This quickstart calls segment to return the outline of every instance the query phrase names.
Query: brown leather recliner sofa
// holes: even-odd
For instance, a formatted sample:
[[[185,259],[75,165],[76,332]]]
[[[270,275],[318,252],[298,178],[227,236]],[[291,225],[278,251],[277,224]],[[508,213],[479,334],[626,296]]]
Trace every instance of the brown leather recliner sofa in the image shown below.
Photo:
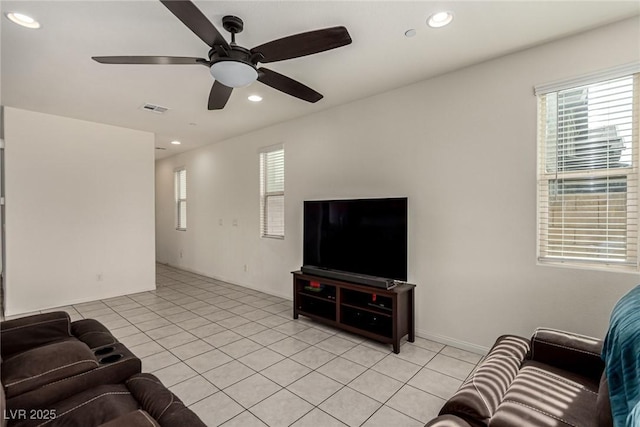
[[[122,344],[97,320],[87,319],[71,322],[67,312],[56,312],[26,317],[0,323],[0,351],[2,358],[0,366],[0,407],[2,414],[0,426],[19,427],[41,426],[116,427],[158,426],[165,427],[206,427],[204,423],[153,375],[141,373],[141,361]]]
[[[34,427],[44,425],[48,427],[152,427],[205,427],[207,426],[152,374],[143,373],[134,375],[121,384],[106,384],[91,388],[61,401],[51,404],[39,411],[16,416],[14,421],[9,423],[8,427]]]
[[[426,425],[430,427],[459,427],[478,426],[501,427],[585,427],[640,426],[640,284],[619,299],[612,311],[606,338],[602,340],[558,330],[538,328],[530,340],[515,336],[504,336],[499,338],[486,357],[441,410],[439,417]]]
[[[7,410],[42,408],[51,403],[60,400],[97,385],[121,382],[135,374],[141,372],[141,362],[100,323],[92,318],[71,322],[67,312],[54,312],[5,321],[0,324],[0,352],[2,359],[0,375],[6,400]]]
[[[510,335],[500,336],[485,358],[441,409],[439,417],[428,423],[428,427],[467,427],[471,426],[510,427],[552,427],[568,426],[591,427],[612,427],[612,423],[607,382],[601,357],[602,340],[571,333],[545,328],[538,328],[530,339]]]

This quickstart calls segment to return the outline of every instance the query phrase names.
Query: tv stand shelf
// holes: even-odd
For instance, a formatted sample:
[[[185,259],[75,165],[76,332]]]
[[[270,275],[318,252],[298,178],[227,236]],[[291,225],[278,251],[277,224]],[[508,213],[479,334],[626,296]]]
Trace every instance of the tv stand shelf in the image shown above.
[[[294,305],[293,318],[297,319],[300,314],[312,319],[383,343],[392,344],[394,353],[399,353],[401,339],[407,334],[409,342],[415,342],[414,299],[415,284],[401,284],[389,290],[385,289],[356,284],[345,281],[310,275],[297,271],[293,273],[293,287]]]

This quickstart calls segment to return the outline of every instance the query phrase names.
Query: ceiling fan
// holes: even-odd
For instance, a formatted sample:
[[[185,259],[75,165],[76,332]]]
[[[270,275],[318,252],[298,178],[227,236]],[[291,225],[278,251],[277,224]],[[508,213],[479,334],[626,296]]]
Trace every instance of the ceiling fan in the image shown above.
[[[208,110],[218,110],[224,108],[234,88],[247,86],[256,80],[273,88],[300,99],[313,103],[319,101],[323,96],[306,85],[274,71],[263,67],[258,67],[258,63],[270,63],[310,55],[350,44],[352,40],[346,28],[341,26],[306,32],[271,41],[250,49],[237,45],[235,41],[235,35],[243,30],[243,21],[235,16],[226,16],[222,18],[223,28],[231,34],[231,43],[228,43],[217,29],[190,0],[160,0],[162,4],[199,37],[211,48],[208,54],[209,59],[189,57],[153,56],[112,56],[92,57],[95,61],[105,64],[178,64],[182,65],[195,64],[207,66],[215,80],[209,96]]]

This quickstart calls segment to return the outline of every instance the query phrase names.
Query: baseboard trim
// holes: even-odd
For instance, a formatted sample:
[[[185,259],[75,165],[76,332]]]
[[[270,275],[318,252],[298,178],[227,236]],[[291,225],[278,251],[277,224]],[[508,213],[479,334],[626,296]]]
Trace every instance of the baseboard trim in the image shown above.
[[[158,262],[160,264],[195,274],[214,280],[216,280],[228,283],[232,285],[238,286],[257,291],[273,296],[275,296],[289,301],[293,300],[291,295],[284,295],[272,292],[264,291],[266,290],[257,287],[242,283],[239,283],[220,276],[212,276],[206,273],[193,269],[182,266],[175,265],[170,263],[166,263]]]
[[[437,334],[430,333],[426,331],[417,329],[416,331],[416,335],[422,338],[437,342],[471,352],[482,355],[486,355],[489,351],[490,347],[483,346],[476,344],[441,335]]]
[[[16,310],[17,311],[8,310],[5,312],[4,317],[9,317],[34,313],[34,314],[41,311],[54,309],[59,307],[63,307],[86,303],[93,302],[115,298],[123,296],[133,295],[146,292],[154,291],[157,289],[154,282],[154,287],[137,290],[133,293],[128,292],[126,293],[119,293],[115,295],[100,297],[84,297],[76,299],[71,299],[62,305],[50,306],[44,306],[39,308]]]
[[[491,347],[483,346],[449,337],[437,334],[430,333],[424,330],[416,329],[416,336],[443,344],[452,346],[464,350],[472,352],[477,354],[486,355]],[[250,285],[235,282],[219,276],[215,277],[200,271],[168,263],[163,263],[159,262],[159,264],[196,274],[210,279],[222,281],[234,285],[265,293],[274,296],[282,298],[287,300],[292,301],[292,297],[289,295],[282,295],[275,293],[266,291]]]

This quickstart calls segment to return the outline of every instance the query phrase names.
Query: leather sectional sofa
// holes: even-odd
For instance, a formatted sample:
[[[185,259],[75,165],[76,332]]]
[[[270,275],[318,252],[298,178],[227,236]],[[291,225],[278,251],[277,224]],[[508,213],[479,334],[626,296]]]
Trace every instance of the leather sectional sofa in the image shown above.
[[[550,427],[554,426],[605,427],[612,426],[606,377],[603,372],[604,364],[601,358],[602,340],[566,332],[543,328],[538,328],[530,339],[509,335],[500,337],[484,359],[453,396],[445,404],[440,412],[440,416],[426,425],[430,427],[457,427],[480,426],[503,427]]]
[[[113,384],[105,384],[88,389],[61,401],[56,402],[39,411],[34,411],[22,418],[10,423],[8,427],[33,427],[40,426],[47,421],[51,421],[45,426],[112,427],[206,427],[204,423],[153,375],[143,373],[133,375],[123,383]]]
[[[442,408],[438,417],[427,424],[428,427],[462,427],[477,426],[502,427],[640,427],[640,284],[619,300],[613,309],[606,338],[602,340],[568,332],[544,328],[538,328],[530,339],[507,335],[499,338],[486,357]]]
[[[42,425],[51,426],[120,426],[205,427],[204,423],[156,378],[150,374],[141,374],[141,361],[122,344],[99,321],[88,319],[71,322],[67,312],[55,312],[21,318],[0,323],[1,385],[0,389],[1,407],[3,416],[0,424],[19,427]]]

